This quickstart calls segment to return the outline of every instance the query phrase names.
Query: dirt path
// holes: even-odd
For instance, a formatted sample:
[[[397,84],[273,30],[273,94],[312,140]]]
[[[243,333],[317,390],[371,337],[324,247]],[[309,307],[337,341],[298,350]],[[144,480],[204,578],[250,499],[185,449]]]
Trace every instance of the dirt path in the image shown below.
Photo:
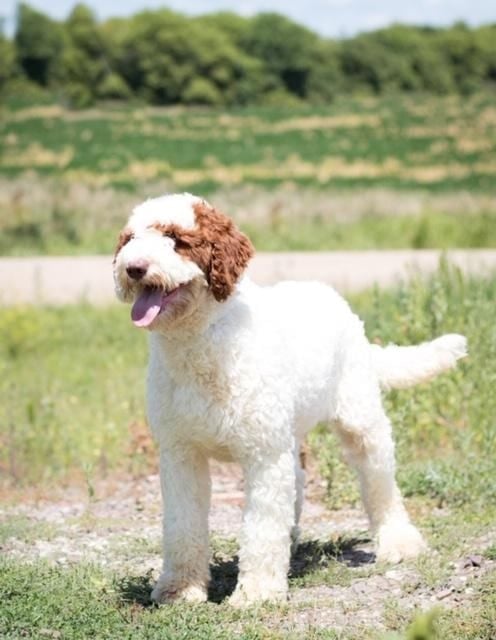
[[[432,272],[437,268],[442,252],[437,250],[396,250],[392,251],[363,251],[258,253],[252,262],[248,271],[255,281],[261,284],[271,284],[283,279],[316,280],[327,282],[343,292],[357,291],[376,284],[388,286],[410,275],[413,271]],[[108,256],[88,256],[84,257],[56,257],[0,258],[0,304],[64,304],[85,301],[95,304],[107,304],[115,301],[112,277],[112,259]],[[485,273],[496,268],[496,250],[451,250],[445,253],[449,260],[468,273]]]
[[[375,564],[365,518],[361,511],[353,509],[329,512],[318,498],[322,493],[321,481],[316,477],[310,480],[302,521],[303,541],[292,561],[290,608],[274,624],[292,629],[305,630],[308,626],[350,628],[350,615],[354,626],[369,625],[379,630],[386,628],[385,619],[392,601],[402,610],[429,609],[435,605],[451,608],[462,607],[474,596],[474,581],[495,568],[496,562],[477,553],[471,556],[468,550],[487,548],[496,542],[496,530],[482,540],[467,541],[467,554],[453,559],[442,582],[427,583],[413,563],[387,567]],[[134,480],[118,480],[87,491],[72,489],[51,497],[28,501],[0,509],[0,522],[10,522],[11,534],[0,545],[0,553],[25,561],[42,558],[62,566],[91,562],[129,576],[146,576],[150,584],[160,569],[160,505],[158,476],[154,475]],[[210,521],[215,562],[213,569],[214,579],[222,586],[218,600],[222,600],[234,584],[232,576],[233,537],[237,535],[241,522],[242,482],[239,470],[231,466],[217,465],[213,469],[213,495]],[[318,572],[330,569],[330,577],[319,581]]]

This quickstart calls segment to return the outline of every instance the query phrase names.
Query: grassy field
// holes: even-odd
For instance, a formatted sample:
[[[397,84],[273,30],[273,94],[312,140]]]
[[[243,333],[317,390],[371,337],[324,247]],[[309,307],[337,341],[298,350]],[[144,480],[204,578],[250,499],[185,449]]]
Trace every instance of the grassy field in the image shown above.
[[[455,371],[419,388],[387,394],[386,403],[395,428],[400,484],[409,501],[409,508],[430,542],[432,553],[400,569],[406,573],[400,592],[386,596],[381,625],[390,632],[387,639],[424,638],[492,640],[496,626],[496,572],[483,570],[480,577],[465,570],[462,584],[452,578],[469,554],[479,554],[486,564],[496,558],[495,506],[496,446],[496,332],[493,320],[496,278],[469,279],[443,264],[431,280],[416,279],[393,291],[372,290],[354,298],[353,304],[365,320],[370,340],[403,344],[420,341],[443,332],[460,331],[468,336],[471,356]],[[120,472],[140,475],[154,469],[153,454],[146,442],[143,406],[145,336],[131,326],[125,306],[100,309],[71,307],[55,309],[11,309],[1,315],[2,351],[0,422],[9,427],[1,433],[0,464],[5,497],[30,486],[49,486],[79,478],[86,482],[91,503],[92,487],[98,480]],[[291,581],[292,604],[285,606],[264,606],[245,612],[232,611],[218,594],[209,605],[153,609],[148,599],[151,576],[127,571],[125,562],[117,562],[120,569],[82,562],[66,566],[33,559],[27,564],[6,555],[0,565],[0,636],[7,638],[174,638],[179,637],[269,639],[289,638],[332,639],[385,638],[384,631],[353,619],[354,584],[368,585],[389,578],[389,567],[367,564],[357,569],[340,562],[336,541],[299,558],[306,568],[303,573],[294,572]],[[356,481],[341,461],[328,432],[319,428],[310,437],[314,457],[329,488],[327,502],[333,509],[354,506],[358,499]],[[63,541],[74,534],[75,518],[69,527],[15,517],[0,520],[0,546],[17,541]],[[405,633],[417,611],[405,605],[405,598],[441,592],[454,583],[452,607],[440,600],[436,617],[437,635],[418,629],[430,627],[427,618],[419,618],[409,633]],[[334,627],[332,619],[324,624],[317,613],[332,596],[349,588],[349,629]],[[214,574],[222,581],[232,582],[232,557],[236,548],[221,539],[224,561],[214,560]],[[83,514],[79,526],[86,531],[100,528],[106,538],[112,530],[110,521]],[[131,557],[147,544],[138,533],[137,538],[126,538],[122,553]],[[158,541],[149,552],[158,556]],[[457,588],[462,604],[456,606]]]
[[[0,490],[5,501],[0,513],[0,634],[1,638],[144,638],[388,640],[492,640],[496,635],[496,530],[496,370],[495,277],[468,279],[444,263],[432,279],[417,278],[392,291],[370,290],[352,299],[373,342],[407,344],[452,331],[467,334],[471,355],[453,372],[415,389],[389,393],[385,398],[397,441],[398,480],[414,518],[428,538],[432,553],[397,569],[379,565],[347,566],[341,552],[352,548],[355,540],[338,538],[304,547],[295,559],[290,582],[291,604],[234,612],[222,601],[229,583],[232,587],[236,547],[229,539],[213,540],[214,595],[209,605],[154,608],[149,603],[150,574],[128,568],[128,558],[159,557],[159,538],[145,539],[138,523],[110,554],[116,562],[50,562],[37,558],[44,546],[71,544],[90,551],[96,534],[109,539],[116,523],[92,510],[96,486],[124,478],[139,479],[156,470],[156,455],[148,434],[144,412],[146,335],[131,326],[128,307],[7,308],[0,313]],[[144,198],[176,189],[203,193],[238,221],[262,250],[496,246],[496,111],[493,94],[460,98],[402,97],[339,100],[328,108],[234,110],[228,113],[208,110],[125,108],[72,112],[51,105],[19,109],[0,107],[0,255],[109,253],[132,206]],[[313,463],[326,487],[324,499],[336,517],[359,504],[356,479],[340,459],[332,434],[320,426],[309,437]],[[84,487],[89,507],[81,514],[49,523],[21,511],[26,495],[50,495],[74,484]],[[381,628],[360,617],[359,594],[374,587],[374,594],[360,606],[366,611],[380,610]],[[429,608],[441,593],[436,614],[417,617],[419,609]],[[343,598],[341,627],[330,604]],[[396,570],[402,578],[399,591],[390,590]],[[474,556],[482,567],[465,568],[466,558]],[[130,518],[119,526],[130,528]]]
[[[1,433],[0,468],[15,482],[34,483],[59,477],[76,468],[105,472],[117,469],[144,423],[143,402],[146,353],[146,335],[132,327],[127,306],[113,306],[106,309],[72,306],[56,308],[12,308],[4,310],[0,316],[1,350],[0,390],[2,395],[0,423],[8,426]],[[488,452],[496,452],[496,397],[493,392],[496,379],[496,334],[492,312],[496,291],[496,279],[469,279],[443,264],[436,276],[426,281],[419,278],[394,291],[371,291],[355,297],[354,306],[364,319],[369,339],[385,343],[406,344],[420,342],[445,332],[461,332],[468,336],[471,356],[457,371],[436,380],[428,386],[390,393],[387,397],[388,408],[396,425],[403,488],[414,493],[422,491],[441,500],[459,500],[466,493],[465,484],[478,481],[486,499],[496,498],[496,487],[484,482],[494,462]]]
[[[327,627],[308,625],[303,629],[293,622],[295,609],[303,616],[305,609],[294,605],[260,606],[242,612],[229,608],[228,604],[180,605],[158,608],[152,607],[146,598],[151,584],[141,576],[127,578],[93,566],[78,566],[67,569],[61,569],[39,562],[22,566],[0,559],[0,593],[2,600],[0,611],[0,631],[4,640],[16,640],[20,638],[63,638],[74,640],[123,638],[137,640],[200,638],[204,640],[228,640],[235,638],[246,640],[363,640],[492,640],[496,622],[494,615],[496,582],[493,575],[479,581],[475,590],[476,602],[464,610],[460,608],[452,612],[443,612],[440,608],[429,615],[418,615],[413,623],[411,612],[398,610],[391,600],[388,623],[389,633],[379,632],[364,624],[360,629],[335,630],[330,623]]]
[[[1,110],[0,129],[3,151],[0,157],[0,252],[6,254],[107,252],[132,205],[145,197],[169,191],[186,190],[207,195],[253,233],[259,249],[305,249],[413,246],[495,246],[496,192],[494,184],[496,173],[496,110],[492,93],[482,93],[469,97],[396,96],[388,98],[339,99],[330,107],[281,109],[260,108],[226,111],[117,107],[70,113],[55,105]]]

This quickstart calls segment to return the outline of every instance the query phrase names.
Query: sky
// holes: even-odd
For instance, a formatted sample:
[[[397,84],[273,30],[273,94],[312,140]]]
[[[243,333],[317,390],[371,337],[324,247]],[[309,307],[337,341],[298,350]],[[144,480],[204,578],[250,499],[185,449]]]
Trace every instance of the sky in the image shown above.
[[[416,0],[409,2],[398,0],[384,0],[380,2],[369,0],[268,0],[169,0],[165,2],[157,0],[87,0],[84,3],[91,7],[98,18],[103,19],[113,16],[127,16],[145,9],[154,9],[165,6],[183,13],[195,15],[223,10],[229,10],[247,16],[264,11],[273,11],[283,14],[325,36],[334,37],[351,36],[358,32],[375,29],[396,22],[437,26],[445,26],[461,20],[473,26],[488,23],[496,23],[496,0]],[[75,4],[74,0],[27,0],[28,4],[57,19],[64,19]],[[7,34],[13,33],[16,0],[0,0],[0,16],[4,16]]]

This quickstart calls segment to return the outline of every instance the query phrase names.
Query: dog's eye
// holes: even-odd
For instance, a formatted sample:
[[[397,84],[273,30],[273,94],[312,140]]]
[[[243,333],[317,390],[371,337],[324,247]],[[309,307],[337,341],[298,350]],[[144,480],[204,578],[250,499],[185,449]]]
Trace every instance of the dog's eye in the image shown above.
[[[184,249],[188,247],[189,246],[187,242],[183,240],[180,236],[177,236],[175,232],[169,231],[163,233],[163,236],[172,239],[175,245],[176,250],[177,249]]]

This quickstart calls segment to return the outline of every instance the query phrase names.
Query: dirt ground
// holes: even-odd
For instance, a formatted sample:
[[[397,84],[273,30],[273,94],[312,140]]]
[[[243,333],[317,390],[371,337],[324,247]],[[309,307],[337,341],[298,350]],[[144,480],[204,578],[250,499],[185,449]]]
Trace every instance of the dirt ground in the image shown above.
[[[368,625],[385,630],[385,617],[392,600],[403,610],[429,609],[436,605],[448,608],[461,607],[473,596],[473,580],[496,568],[496,562],[479,555],[464,555],[451,562],[447,580],[430,588],[412,564],[377,568],[364,514],[358,508],[330,512],[322,502],[323,482],[313,473],[307,485],[307,496],[302,519],[302,544],[292,559],[290,601],[286,621],[293,628],[330,626],[336,629],[348,627],[351,613],[354,625]],[[87,488],[61,490],[56,494],[28,498],[0,509],[0,521],[12,522],[12,533],[0,546],[0,553],[25,561],[42,558],[61,566],[90,562],[131,576],[146,576],[152,581],[160,569],[161,513],[158,475],[151,475],[136,479],[122,479]],[[214,549],[221,549],[216,554],[217,565],[213,570],[217,580],[223,580],[222,565],[232,564],[233,540],[240,529],[243,498],[241,472],[233,466],[216,464],[213,468],[213,491],[210,524]],[[327,580],[302,583],[299,579],[329,562],[336,562],[336,583]],[[477,549],[486,548],[496,542],[496,531],[486,539],[477,541]],[[21,527],[16,534],[15,522]]]

